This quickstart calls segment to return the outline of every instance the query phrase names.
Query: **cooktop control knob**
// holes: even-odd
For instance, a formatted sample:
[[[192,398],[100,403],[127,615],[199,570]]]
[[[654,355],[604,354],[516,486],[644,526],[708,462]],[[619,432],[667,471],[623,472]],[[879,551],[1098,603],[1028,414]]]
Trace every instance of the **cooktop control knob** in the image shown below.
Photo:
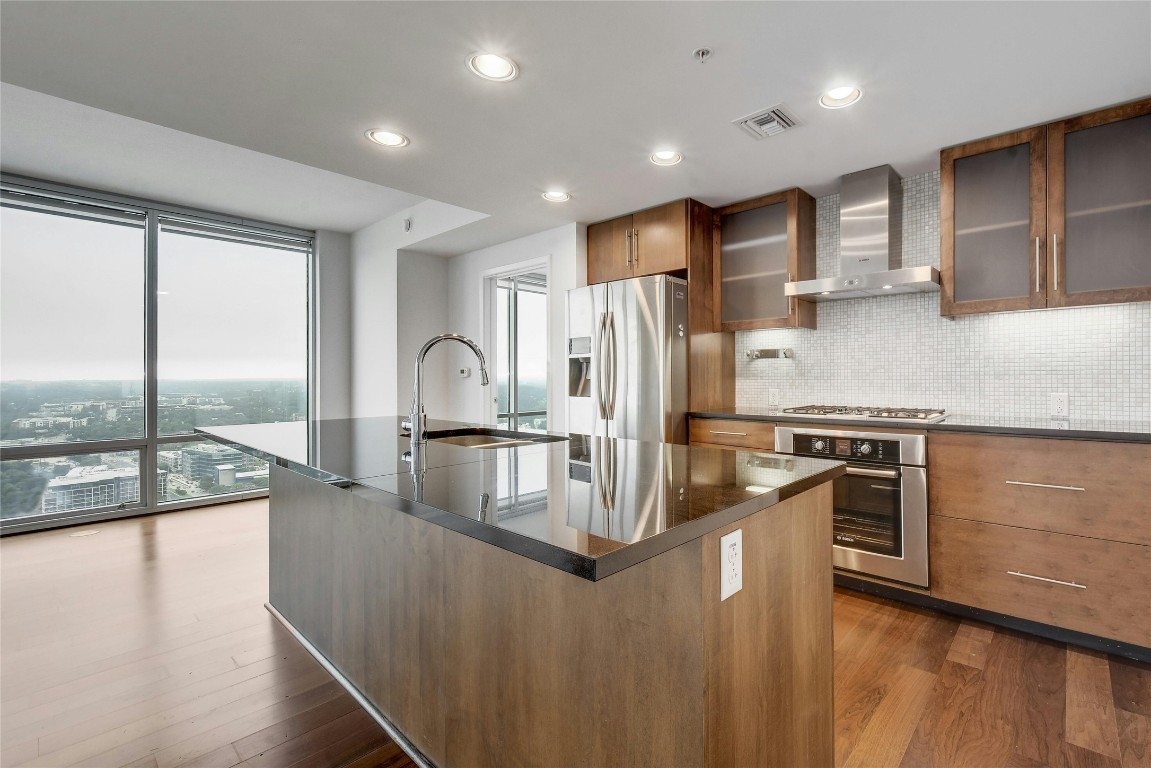
[[[865,442],[860,445],[858,449],[860,454],[866,456],[872,452],[872,448],[870,444]]]
[[[825,449],[826,445],[825,441],[818,439],[813,442],[812,446],[815,451],[822,451]]]

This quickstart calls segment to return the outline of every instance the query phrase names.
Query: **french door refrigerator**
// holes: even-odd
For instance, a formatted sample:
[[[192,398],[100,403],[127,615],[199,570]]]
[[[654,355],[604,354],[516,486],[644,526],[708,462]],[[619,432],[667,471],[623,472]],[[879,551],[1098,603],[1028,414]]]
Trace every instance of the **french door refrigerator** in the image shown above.
[[[567,291],[567,348],[568,354],[567,401],[568,431],[595,436],[687,444],[688,373],[687,282],[664,274],[592,285]]]

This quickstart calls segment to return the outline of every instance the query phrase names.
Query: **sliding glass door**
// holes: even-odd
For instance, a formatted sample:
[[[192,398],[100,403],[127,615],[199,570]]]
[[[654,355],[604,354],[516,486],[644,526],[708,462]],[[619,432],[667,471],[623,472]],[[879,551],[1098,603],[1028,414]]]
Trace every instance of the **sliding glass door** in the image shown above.
[[[194,437],[196,426],[303,420],[308,416],[310,233],[261,226],[102,195],[4,177],[0,200],[0,529],[6,532],[151,511],[263,492],[269,479],[266,463]]]
[[[496,393],[497,424],[513,430],[547,431],[547,410],[548,312],[547,275],[542,272],[530,272],[492,279],[495,309],[494,357]]]

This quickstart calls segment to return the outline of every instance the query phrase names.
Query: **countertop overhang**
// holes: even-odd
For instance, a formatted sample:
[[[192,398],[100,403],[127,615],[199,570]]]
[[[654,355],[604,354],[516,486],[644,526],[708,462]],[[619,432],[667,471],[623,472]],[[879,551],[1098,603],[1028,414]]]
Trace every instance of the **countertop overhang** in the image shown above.
[[[843,463],[818,459],[571,434],[559,441],[503,448],[481,449],[428,441],[421,471],[415,474],[403,456],[411,442],[400,427],[399,416],[200,428],[195,431],[205,437],[331,486],[342,488],[383,508],[407,514],[591,581],[602,579],[834,479],[845,471]],[[455,429],[477,426],[459,422],[428,420],[431,429]]]

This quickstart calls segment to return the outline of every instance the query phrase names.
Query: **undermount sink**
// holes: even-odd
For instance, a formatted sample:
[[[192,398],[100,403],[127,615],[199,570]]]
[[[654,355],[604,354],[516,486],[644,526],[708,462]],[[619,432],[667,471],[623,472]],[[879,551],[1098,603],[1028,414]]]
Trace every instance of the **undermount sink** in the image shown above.
[[[566,440],[566,437],[534,433],[477,427],[448,430],[430,430],[424,434],[427,440],[480,449],[507,448]]]

